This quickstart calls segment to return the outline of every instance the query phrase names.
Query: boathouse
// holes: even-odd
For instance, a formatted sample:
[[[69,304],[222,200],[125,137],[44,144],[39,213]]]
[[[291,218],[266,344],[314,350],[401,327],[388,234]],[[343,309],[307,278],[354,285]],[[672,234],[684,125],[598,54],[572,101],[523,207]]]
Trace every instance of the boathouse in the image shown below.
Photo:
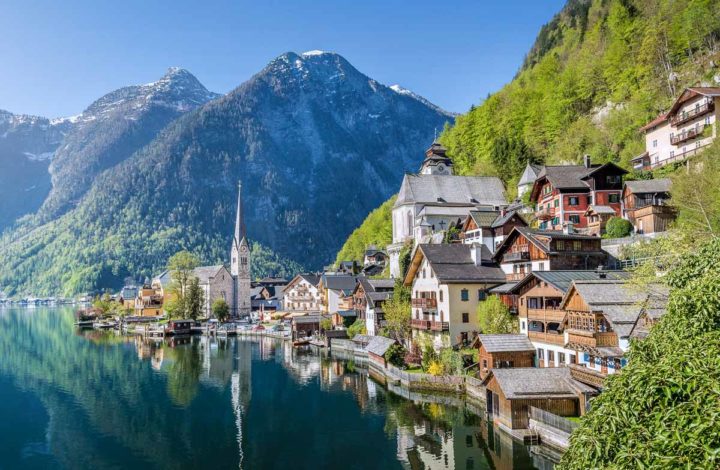
[[[370,362],[382,368],[386,367],[387,362],[384,356],[387,351],[396,341],[392,339],[380,336],[373,336],[369,341],[366,348]]]
[[[492,369],[520,367],[534,367],[535,348],[525,335],[513,334],[480,334],[476,341],[479,351],[480,379],[484,379]]]

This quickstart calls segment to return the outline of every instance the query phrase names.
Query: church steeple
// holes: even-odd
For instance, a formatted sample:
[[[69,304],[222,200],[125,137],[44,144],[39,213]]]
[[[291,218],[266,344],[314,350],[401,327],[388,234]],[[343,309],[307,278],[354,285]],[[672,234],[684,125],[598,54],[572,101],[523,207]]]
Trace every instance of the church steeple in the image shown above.
[[[233,242],[238,245],[239,245],[246,236],[246,229],[244,219],[243,209],[242,202],[242,183],[240,180],[238,184],[237,211],[236,214],[234,238]]]
[[[426,151],[425,158],[420,169],[420,174],[441,175],[452,175],[453,173],[452,168],[453,164],[451,159],[446,154],[447,149],[435,140]]]
[[[234,234],[231,249],[231,273],[234,283],[234,311],[237,316],[242,317],[247,316],[251,314],[251,282],[250,277],[251,261],[250,247],[247,238],[242,199],[242,183],[238,181],[238,189],[237,204]]]

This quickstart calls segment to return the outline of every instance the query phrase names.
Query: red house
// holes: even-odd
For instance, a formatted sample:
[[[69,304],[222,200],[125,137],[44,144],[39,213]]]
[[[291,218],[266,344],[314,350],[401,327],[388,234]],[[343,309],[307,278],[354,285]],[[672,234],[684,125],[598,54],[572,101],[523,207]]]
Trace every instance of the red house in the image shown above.
[[[541,169],[531,191],[531,201],[536,204],[536,215],[540,222],[540,229],[557,230],[570,223],[579,228],[587,227],[586,211],[590,205],[607,206],[613,209],[619,217],[621,213],[622,177],[628,172],[613,163],[592,165],[589,156],[584,156],[584,165],[545,166]]]

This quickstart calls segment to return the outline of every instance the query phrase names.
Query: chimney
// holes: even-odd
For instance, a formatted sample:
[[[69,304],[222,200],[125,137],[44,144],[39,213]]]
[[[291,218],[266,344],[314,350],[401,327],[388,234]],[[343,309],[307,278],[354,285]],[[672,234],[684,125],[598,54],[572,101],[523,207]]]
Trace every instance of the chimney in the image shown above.
[[[563,233],[567,235],[573,234],[575,233],[574,228],[574,223],[569,221],[563,224]]]
[[[590,168],[591,166],[591,159],[590,155],[587,154],[583,156],[583,163],[585,168]]]
[[[604,266],[602,265],[598,265],[596,273],[597,271],[598,278],[602,279],[606,279],[607,275],[607,274],[604,270]]]
[[[470,250],[471,258],[476,267],[482,265],[482,245],[478,243],[474,243],[470,245]]]

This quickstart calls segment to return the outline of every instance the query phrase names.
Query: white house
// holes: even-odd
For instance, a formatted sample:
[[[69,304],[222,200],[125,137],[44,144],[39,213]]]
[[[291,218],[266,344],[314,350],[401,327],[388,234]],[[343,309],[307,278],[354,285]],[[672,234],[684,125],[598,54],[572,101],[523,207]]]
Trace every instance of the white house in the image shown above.
[[[322,298],[318,286],[320,280],[320,276],[316,274],[297,274],[288,284],[285,288],[283,295],[283,307],[286,311],[293,312],[301,312],[308,313],[312,312],[319,313],[322,308]]]

